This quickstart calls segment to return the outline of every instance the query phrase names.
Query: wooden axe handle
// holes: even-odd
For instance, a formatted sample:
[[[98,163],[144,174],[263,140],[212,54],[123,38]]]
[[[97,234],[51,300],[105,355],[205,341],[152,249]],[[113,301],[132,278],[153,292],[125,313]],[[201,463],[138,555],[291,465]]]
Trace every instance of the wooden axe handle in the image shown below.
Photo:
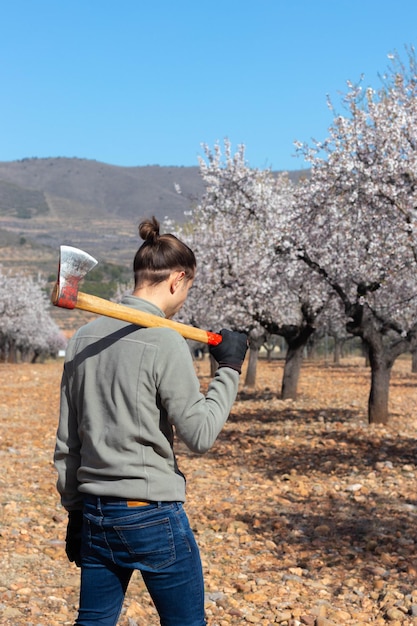
[[[218,345],[223,340],[221,335],[181,323],[177,322],[152,314],[140,311],[131,307],[115,303],[102,298],[80,292],[78,292],[75,308],[101,315],[103,315],[131,323],[146,327],[166,327],[174,329],[181,334],[184,338],[193,340],[211,345]]]

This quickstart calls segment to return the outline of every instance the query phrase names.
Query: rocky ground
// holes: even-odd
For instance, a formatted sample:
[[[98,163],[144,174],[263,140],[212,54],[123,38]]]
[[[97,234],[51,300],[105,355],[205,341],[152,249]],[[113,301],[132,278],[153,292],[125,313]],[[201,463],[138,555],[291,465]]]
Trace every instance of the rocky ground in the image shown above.
[[[252,390],[242,388],[231,417],[211,452],[200,458],[179,445],[179,462],[188,479],[188,501],[186,507],[201,549],[205,573],[208,626],[255,625],[309,626],[384,624],[407,626],[417,624],[417,439],[417,375],[411,374],[409,360],[399,361],[393,372],[390,401],[391,420],[389,426],[368,426],[365,418],[370,373],[361,360],[348,360],[338,367],[320,362],[304,364],[297,401],[282,402],[277,396],[282,374],[282,361],[260,362],[257,386]],[[0,624],[15,626],[73,625],[77,604],[79,571],[67,561],[64,551],[66,516],[58,501],[52,458],[57,417],[61,362],[42,364],[0,365],[0,540],[2,564],[0,568]],[[124,626],[156,626],[159,622],[139,575],[132,579],[119,625]],[[208,383],[208,361],[196,362],[203,389]]]

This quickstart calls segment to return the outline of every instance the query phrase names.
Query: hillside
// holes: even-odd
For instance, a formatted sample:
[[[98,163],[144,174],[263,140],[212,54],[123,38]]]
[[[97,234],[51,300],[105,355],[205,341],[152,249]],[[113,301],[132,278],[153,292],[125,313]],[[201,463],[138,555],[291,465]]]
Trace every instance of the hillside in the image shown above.
[[[168,216],[177,221],[184,221],[184,211],[189,210],[193,200],[203,193],[203,185],[197,168],[151,166],[132,168],[125,168],[87,160],[63,158],[38,159],[34,158],[0,163],[0,263],[2,267],[40,272],[48,276],[56,265],[59,245],[63,243],[83,248],[98,258],[99,262],[106,261],[130,266],[132,257],[140,242],[137,231],[138,222],[144,217],[155,215],[161,220]],[[175,186],[180,185],[182,195],[177,193]]]
[[[204,188],[197,167],[161,167],[157,166],[135,167],[119,167],[90,160],[63,158],[38,159],[34,158],[11,162],[0,162],[0,215],[13,215],[19,217],[27,217],[18,213],[25,209],[28,217],[41,213],[68,218],[68,211],[73,217],[86,216],[90,219],[102,219],[106,217],[128,219],[135,218],[153,213],[159,218],[163,218],[167,215],[178,221],[183,221],[183,212],[189,208],[191,199],[201,196]],[[176,193],[175,185],[180,185],[183,195]]]
[[[178,222],[184,222],[185,214],[204,194],[204,185],[197,167],[163,167],[156,165],[141,167],[121,167],[90,160],[74,158],[33,158],[9,162],[0,162],[0,266],[7,270],[28,272],[33,275],[40,274],[50,280],[56,272],[60,244],[66,244],[81,248],[97,258],[100,268],[107,262],[122,266],[129,272],[134,254],[141,242],[137,228],[142,218],[154,215],[161,220],[167,217]],[[306,171],[290,171],[290,177],[296,180]],[[176,190],[177,185],[182,190],[180,195]]]

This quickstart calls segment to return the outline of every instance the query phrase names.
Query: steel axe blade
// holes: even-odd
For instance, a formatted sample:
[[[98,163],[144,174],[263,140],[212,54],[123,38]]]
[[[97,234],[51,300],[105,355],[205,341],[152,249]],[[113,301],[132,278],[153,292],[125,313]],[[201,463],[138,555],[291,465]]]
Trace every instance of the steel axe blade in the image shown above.
[[[65,245],[60,245],[60,251],[57,282],[53,291],[51,299],[53,304],[60,307],[72,309],[76,307],[77,300],[79,289],[79,283],[89,271],[97,265],[97,260],[87,253],[80,249]]]

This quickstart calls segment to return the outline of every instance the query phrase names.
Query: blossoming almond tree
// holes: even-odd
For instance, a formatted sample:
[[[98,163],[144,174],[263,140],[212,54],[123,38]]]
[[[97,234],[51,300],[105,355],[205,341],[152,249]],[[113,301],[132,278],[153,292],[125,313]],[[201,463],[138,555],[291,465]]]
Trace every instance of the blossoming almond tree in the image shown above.
[[[192,213],[192,227],[188,234],[188,241],[196,253],[199,263],[197,278],[187,303],[188,308],[183,313],[199,324],[215,329],[221,324],[237,329],[250,330],[251,351],[258,351],[263,331],[284,336],[288,344],[281,394],[284,398],[295,397],[303,350],[315,328],[314,324],[328,297],[328,289],[315,275],[295,261],[283,256],[281,264],[275,254],[276,231],[285,230],[292,219],[293,185],[286,174],[275,176],[268,170],[251,169],[245,161],[243,145],[233,155],[229,142],[225,141],[224,157],[218,144],[213,151],[206,148],[206,160],[200,159],[200,171],[206,186],[205,196]],[[251,367],[257,359],[249,359]],[[187,231],[180,234],[187,239]]]
[[[391,69],[381,90],[363,89],[361,85],[349,84],[345,100],[349,112],[347,116],[335,115],[327,140],[312,147],[299,146],[312,166],[310,179],[297,189],[297,228],[288,232],[290,237],[281,239],[279,246],[281,252],[286,247],[292,258],[297,258],[319,276],[341,299],[348,321],[347,328],[349,332],[362,338],[368,348],[371,368],[371,386],[369,398],[369,423],[384,423],[388,421],[389,382],[392,366],[398,356],[417,348],[417,80],[416,65],[411,54],[408,70],[398,71],[399,63],[398,56],[393,56]]]
[[[49,312],[50,303],[43,291],[41,285],[30,277],[22,274],[12,275],[3,273],[0,268],[0,356],[5,361],[15,361],[19,352],[23,359],[30,357],[34,360],[41,355],[56,355],[59,349],[64,347],[66,343],[65,338],[52,318]]]

